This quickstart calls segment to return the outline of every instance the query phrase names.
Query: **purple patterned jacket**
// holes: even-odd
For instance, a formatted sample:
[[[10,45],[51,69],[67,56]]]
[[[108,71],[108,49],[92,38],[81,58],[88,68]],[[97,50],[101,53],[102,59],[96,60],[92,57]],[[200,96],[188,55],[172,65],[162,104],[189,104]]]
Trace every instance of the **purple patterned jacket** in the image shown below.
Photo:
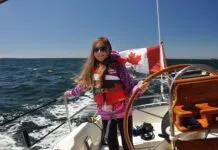
[[[112,105],[108,105],[104,104],[105,105],[97,104],[97,109],[98,113],[101,117],[102,120],[109,120],[113,118],[114,117],[119,118],[123,118],[126,108],[126,102],[119,102]],[[134,87],[134,83],[132,78],[131,78],[129,73],[125,66],[125,65],[118,63],[112,63],[108,65],[110,66],[109,67],[116,69],[117,73],[118,72],[120,79],[123,84],[125,88],[125,93],[130,97],[132,93],[136,90],[137,86],[136,84]],[[72,90],[72,96],[76,96],[86,91],[79,84],[74,88]],[[141,94],[140,92],[138,96],[142,95]],[[132,114],[132,110],[130,114],[131,116]],[[111,110],[116,110],[112,112]]]

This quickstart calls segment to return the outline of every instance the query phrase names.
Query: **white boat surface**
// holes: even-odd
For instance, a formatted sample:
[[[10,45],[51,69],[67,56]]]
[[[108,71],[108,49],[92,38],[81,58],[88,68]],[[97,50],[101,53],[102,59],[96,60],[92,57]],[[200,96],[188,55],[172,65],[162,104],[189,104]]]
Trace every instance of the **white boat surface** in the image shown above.
[[[149,141],[142,140],[140,136],[133,137],[133,142],[135,146],[136,149],[147,149],[149,148],[162,146],[162,144],[164,144],[169,145],[163,141],[165,140],[157,135],[162,132],[161,131],[161,121],[168,108],[166,104],[153,106],[151,107],[143,108],[139,110],[137,109],[133,111],[133,126],[139,125],[143,123],[144,122],[151,122],[154,127],[155,138]],[[55,149],[64,150],[86,150],[88,149],[85,141],[90,142],[90,149],[97,150],[99,149],[101,138],[101,129],[92,123],[84,122],[86,123],[83,123],[61,141],[57,145]],[[103,150],[107,150],[108,148],[107,146],[103,146],[101,149]],[[121,143],[121,138],[119,137],[119,143],[120,145]],[[120,149],[122,148],[121,144]]]

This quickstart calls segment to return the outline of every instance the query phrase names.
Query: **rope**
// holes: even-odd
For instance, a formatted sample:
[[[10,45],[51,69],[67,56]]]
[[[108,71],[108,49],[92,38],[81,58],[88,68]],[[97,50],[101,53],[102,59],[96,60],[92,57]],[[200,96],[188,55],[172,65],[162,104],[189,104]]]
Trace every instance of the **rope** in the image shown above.
[[[97,122],[97,111],[91,118],[90,116],[90,121],[94,123],[96,120]]]
[[[57,99],[54,100],[49,102],[43,105],[38,107],[38,108],[33,109],[26,112],[13,118],[9,120],[7,120],[0,124],[0,126],[6,125],[17,119],[22,117],[26,115],[34,112],[42,108],[52,104],[53,103],[59,100]]]

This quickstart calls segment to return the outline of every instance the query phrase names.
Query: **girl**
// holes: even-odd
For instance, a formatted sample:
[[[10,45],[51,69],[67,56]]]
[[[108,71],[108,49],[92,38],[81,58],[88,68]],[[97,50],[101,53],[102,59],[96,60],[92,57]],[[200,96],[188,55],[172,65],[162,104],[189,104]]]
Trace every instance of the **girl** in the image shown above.
[[[91,52],[89,57],[86,62],[80,75],[76,80],[77,86],[73,89],[67,90],[64,94],[65,98],[73,97],[82,93],[88,90],[93,90],[94,99],[96,103],[98,113],[101,117],[103,126],[103,133],[104,137],[107,141],[110,150],[118,150],[119,146],[117,134],[117,126],[118,126],[121,136],[123,148],[125,150],[129,150],[125,141],[123,127],[123,119],[126,108],[126,103],[131,94],[137,87],[141,89],[141,94],[146,90],[148,85],[140,82],[135,87],[132,79],[129,74],[124,64],[122,64],[120,60],[118,55],[112,51],[111,45],[108,39],[104,37],[98,37],[93,43]],[[132,113],[130,113],[129,118],[128,126],[129,136],[132,141],[132,125],[133,127],[132,118]]]

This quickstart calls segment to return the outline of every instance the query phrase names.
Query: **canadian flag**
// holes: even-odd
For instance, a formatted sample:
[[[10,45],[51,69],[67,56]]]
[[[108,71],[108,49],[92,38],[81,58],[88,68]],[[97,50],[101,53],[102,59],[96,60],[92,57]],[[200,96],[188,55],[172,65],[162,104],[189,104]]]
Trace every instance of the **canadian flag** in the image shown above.
[[[145,48],[141,48],[137,49],[126,50],[119,52],[120,57],[119,60],[120,62],[125,63],[127,67],[131,67],[132,68],[137,72],[148,74],[156,72],[164,68],[165,66],[165,56],[164,54],[162,45],[157,45],[159,46],[154,46]],[[115,55],[116,51],[112,51],[112,55],[114,53]]]

